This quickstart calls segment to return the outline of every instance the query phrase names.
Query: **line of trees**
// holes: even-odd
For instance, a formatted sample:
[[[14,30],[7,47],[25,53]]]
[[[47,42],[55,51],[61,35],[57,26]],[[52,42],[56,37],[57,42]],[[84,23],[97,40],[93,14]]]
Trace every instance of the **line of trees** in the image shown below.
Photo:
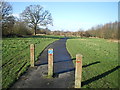
[[[66,36],[70,36],[83,37],[90,37],[90,34],[87,32],[89,31],[79,30],[75,32],[67,31],[63,31],[57,30],[55,31],[51,31],[50,34],[57,35]]]
[[[107,39],[118,39],[119,35],[118,30],[118,26],[119,24],[116,20],[115,22],[104,24],[106,25],[99,25],[95,27],[93,27],[87,31],[90,35],[90,36],[95,37],[97,37]]]
[[[79,30],[75,32],[65,31],[67,32],[60,31],[56,31],[52,32],[52,34],[59,35],[70,36],[85,37],[96,37],[94,38],[98,37],[97,38],[112,39],[118,39],[120,36],[119,37],[119,33],[118,29],[120,25],[119,26],[120,22],[114,21],[116,22],[111,22],[113,23],[109,22],[111,23],[107,23],[103,25],[97,25],[96,27],[92,27],[92,28],[86,31],[82,30]]]
[[[48,24],[53,25],[53,21],[51,13],[47,10],[43,10],[45,9],[41,6],[39,5],[30,5],[26,7],[24,11],[20,14],[20,18],[15,17],[12,15],[12,11],[13,9],[11,5],[10,4],[10,3],[4,1],[0,1],[0,7],[1,9],[0,14],[1,18],[0,16],[0,22],[2,25],[2,36],[8,37],[9,36],[15,36],[13,35],[17,36],[28,35],[32,35],[32,34],[36,35],[37,31],[37,28],[38,30],[39,26],[43,26],[46,27]]]

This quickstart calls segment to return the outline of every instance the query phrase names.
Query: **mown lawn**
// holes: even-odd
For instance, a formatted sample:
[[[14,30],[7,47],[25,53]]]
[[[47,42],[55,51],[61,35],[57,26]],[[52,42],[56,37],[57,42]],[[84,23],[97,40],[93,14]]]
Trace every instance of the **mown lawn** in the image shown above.
[[[54,37],[50,36],[52,37],[44,36],[41,37],[39,36],[36,37],[32,37],[20,38],[3,38],[2,43],[2,88],[8,88],[13,82],[19,78],[21,74],[25,72],[30,65],[30,52],[29,48],[30,44],[35,44],[35,59],[36,61],[39,55],[44,49],[46,46],[55,41],[58,40],[57,37]]]
[[[119,65],[118,67],[118,43],[114,42],[109,42],[109,41],[104,39],[88,38],[85,38],[81,39],[68,39],[66,44],[67,46],[67,48],[73,59],[77,57],[74,56],[79,53],[83,55],[83,61],[82,78],[82,88],[118,88],[119,86],[118,82],[119,82],[118,74],[118,70],[120,67]],[[75,65],[75,60],[73,60],[73,61]]]

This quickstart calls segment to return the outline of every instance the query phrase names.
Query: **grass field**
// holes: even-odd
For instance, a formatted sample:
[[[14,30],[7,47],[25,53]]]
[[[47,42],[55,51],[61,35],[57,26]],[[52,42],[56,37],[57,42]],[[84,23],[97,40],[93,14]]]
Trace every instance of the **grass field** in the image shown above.
[[[82,39],[68,39],[66,45],[68,50],[71,55],[72,58],[75,58],[76,54],[80,53],[81,54],[83,55],[83,62],[82,79],[82,88],[117,88],[119,87],[118,82],[119,81],[118,74],[118,68],[119,70],[118,61],[118,43],[114,42],[108,42],[110,41],[103,39],[89,38],[86,38]],[[75,60],[73,60],[73,61],[75,65]]]
[[[57,40],[61,37],[49,36],[50,37],[46,36],[35,36],[33,37],[17,38],[3,38],[2,43],[2,88],[8,88],[15,80],[19,78],[22,73],[24,73],[30,64],[29,62],[30,60],[30,54],[29,45],[31,44],[35,44],[35,59],[36,61],[39,55],[44,49],[47,45],[55,41],[56,40]]]

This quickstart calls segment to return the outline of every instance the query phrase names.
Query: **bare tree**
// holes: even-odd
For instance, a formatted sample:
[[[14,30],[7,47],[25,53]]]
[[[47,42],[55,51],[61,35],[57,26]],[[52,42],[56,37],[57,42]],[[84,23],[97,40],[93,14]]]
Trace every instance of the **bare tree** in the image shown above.
[[[43,7],[39,5],[31,5],[27,7],[26,8],[21,14],[23,20],[28,23],[28,25],[34,29],[34,33],[36,36],[36,32],[38,25],[40,25],[45,26],[49,24],[52,24],[52,18],[51,13],[48,12],[50,11],[44,10],[43,11]]]
[[[111,23],[107,23],[103,25],[99,25],[94,28],[91,28],[91,30],[87,31],[91,36],[93,36],[106,39],[118,39],[118,23],[120,23],[116,21],[112,23],[110,22]]]
[[[15,21],[13,16],[12,15],[12,7],[9,3],[4,1],[0,1],[0,23],[2,23],[2,31],[3,35],[11,34],[14,23],[14,21]]]
[[[0,1],[0,14],[2,17],[2,19],[6,19],[5,18],[10,16],[12,13],[12,7],[8,2]]]

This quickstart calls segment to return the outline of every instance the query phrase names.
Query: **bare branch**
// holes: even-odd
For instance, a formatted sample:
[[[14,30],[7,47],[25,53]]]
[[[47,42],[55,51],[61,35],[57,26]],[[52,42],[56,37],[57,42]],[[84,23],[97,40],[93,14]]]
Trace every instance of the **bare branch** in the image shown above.
[[[44,11],[42,6],[38,5],[31,5],[27,7],[26,8],[21,14],[21,15],[25,22],[26,22],[33,25],[33,27],[35,31],[36,34],[36,27],[39,25],[37,24],[41,25],[45,25],[53,23],[52,22],[52,17],[50,13],[46,10]]]
[[[0,13],[3,19],[6,17],[10,16],[12,13],[12,7],[8,2],[0,1],[0,9],[1,7]]]

